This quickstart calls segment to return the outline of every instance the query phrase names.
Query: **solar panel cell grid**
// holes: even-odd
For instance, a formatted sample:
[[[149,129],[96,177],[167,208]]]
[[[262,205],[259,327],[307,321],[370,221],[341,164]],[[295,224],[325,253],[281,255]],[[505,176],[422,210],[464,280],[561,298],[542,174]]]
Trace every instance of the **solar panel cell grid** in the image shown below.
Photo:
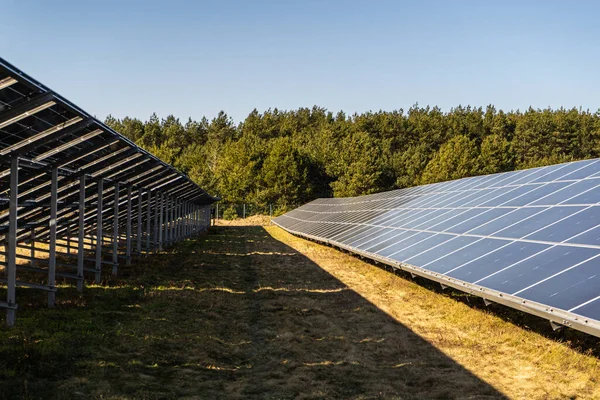
[[[600,160],[587,160],[539,168],[463,179],[360,197],[336,199],[319,199],[275,219],[275,223],[291,232],[327,242],[367,256],[462,289],[476,292],[481,295],[596,335],[600,335],[599,311],[594,307],[600,304],[600,229]]]

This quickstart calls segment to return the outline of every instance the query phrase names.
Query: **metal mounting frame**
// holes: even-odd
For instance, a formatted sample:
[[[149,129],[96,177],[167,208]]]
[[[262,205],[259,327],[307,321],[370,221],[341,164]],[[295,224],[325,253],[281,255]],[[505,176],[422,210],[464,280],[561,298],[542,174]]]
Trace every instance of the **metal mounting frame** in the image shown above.
[[[132,257],[151,253],[204,230],[209,226],[208,211],[211,204],[219,199],[211,196],[182,173],[124,137],[63,97],[0,58],[0,245],[4,246],[5,261],[0,263],[5,269],[5,278],[0,279],[0,291],[5,291],[6,301],[0,301],[0,308],[6,308],[6,321],[9,326],[14,324],[17,308],[16,287],[25,287],[48,291],[48,306],[53,307],[57,300],[56,279],[75,279],[79,291],[83,290],[86,274],[100,284],[104,276],[103,266],[108,265],[110,274],[117,274],[120,259],[130,264]],[[38,280],[30,282],[16,278],[22,271],[27,279]],[[31,250],[29,257],[16,251],[25,248]],[[49,249],[36,247],[36,243],[46,243]],[[47,255],[48,259],[36,257],[36,252]],[[164,241],[167,232],[169,241]]]

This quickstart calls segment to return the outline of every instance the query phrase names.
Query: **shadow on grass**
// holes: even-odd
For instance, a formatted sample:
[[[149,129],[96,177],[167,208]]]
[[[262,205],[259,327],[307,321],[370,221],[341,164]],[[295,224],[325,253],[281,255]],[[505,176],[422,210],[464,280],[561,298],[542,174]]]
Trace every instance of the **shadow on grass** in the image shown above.
[[[304,256],[273,238],[262,227],[215,227],[208,234],[182,242],[161,254],[146,257],[121,270],[119,278],[106,277],[105,285],[88,287],[80,295],[71,287],[59,288],[57,309],[44,309],[44,297],[37,292],[21,290],[18,295],[22,307],[15,329],[0,328],[0,375],[3,398],[186,398],[375,398],[505,398],[502,394],[343,284]]]

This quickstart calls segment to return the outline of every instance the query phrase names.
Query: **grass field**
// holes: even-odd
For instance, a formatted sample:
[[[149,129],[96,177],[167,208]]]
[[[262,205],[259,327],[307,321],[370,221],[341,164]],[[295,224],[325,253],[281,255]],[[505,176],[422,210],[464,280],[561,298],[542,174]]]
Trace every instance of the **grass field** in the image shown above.
[[[0,396],[4,398],[81,398],[126,399],[191,398],[455,398],[468,399],[523,398],[600,398],[598,341],[576,332],[554,333],[542,321],[496,306],[486,309],[466,302],[469,297],[453,292],[441,293],[423,282],[413,282],[343,253],[293,236],[274,226],[216,226],[207,234],[181,243],[171,251],[141,259],[130,267],[123,267],[121,276],[107,280],[103,286],[88,287],[81,296],[73,287],[61,287],[57,295],[58,304],[55,310],[45,309],[45,294],[22,289],[18,293],[21,305],[15,329],[0,328]]]

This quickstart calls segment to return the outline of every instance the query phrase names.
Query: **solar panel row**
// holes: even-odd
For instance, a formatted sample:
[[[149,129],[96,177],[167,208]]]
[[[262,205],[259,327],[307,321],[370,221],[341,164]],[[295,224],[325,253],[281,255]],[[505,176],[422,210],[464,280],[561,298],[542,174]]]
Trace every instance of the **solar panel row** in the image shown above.
[[[92,273],[97,282],[101,282],[103,265],[109,265],[114,275],[121,259],[129,263],[133,254],[154,251],[207,227],[209,223],[210,204],[217,200],[177,170],[139,147],[92,116],[4,60],[0,58],[0,241],[5,277],[0,280],[5,285],[7,302],[0,302],[0,307],[7,309],[7,323],[13,325],[16,307],[16,287],[27,287],[48,291],[48,305],[54,305],[57,277],[75,280],[79,289],[83,289],[84,273]],[[24,274],[26,280],[17,280],[17,271]],[[57,247],[58,240],[67,250],[61,252]],[[41,277],[31,282],[31,274]],[[28,255],[18,250],[29,250]],[[85,251],[92,253],[89,259]],[[44,242],[48,247],[38,246]],[[48,257],[39,257],[40,252]]]
[[[600,215],[600,160],[594,159],[512,172],[481,176],[352,198],[318,199],[275,219],[275,223],[288,231],[332,244],[466,291],[549,319],[600,336]]]

